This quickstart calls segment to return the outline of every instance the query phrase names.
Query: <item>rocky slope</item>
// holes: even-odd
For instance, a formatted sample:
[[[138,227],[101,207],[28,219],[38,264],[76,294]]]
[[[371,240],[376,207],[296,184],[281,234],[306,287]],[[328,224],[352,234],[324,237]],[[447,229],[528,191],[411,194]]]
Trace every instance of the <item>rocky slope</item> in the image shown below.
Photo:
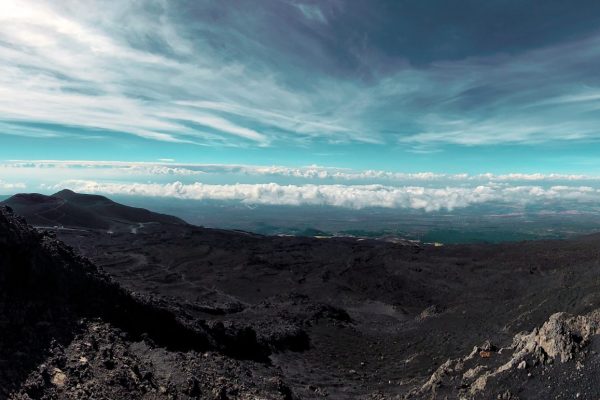
[[[327,397],[334,399],[371,398],[495,398],[508,392],[514,397],[530,398],[537,374],[517,368],[522,359],[504,372],[490,375],[509,361],[515,336],[542,326],[556,312],[565,312],[575,315],[587,315],[600,306],[599,256],[595,250],[600,241],[597,235],[570,241],[542,241],[491,245],[447,246],[409,246],[368,240],[265,237],[240,233],[191,227],[168,230],[147,226],[136,234],[122,233],[108,236],[97,232],[60,232],[61,237],[92,259],[125,287],[179,304],[184,315],[191,320],[200,319],[253,327],[260,341],[275,341],[279,333],[302,340],[298,352],[279,352],[270,356],[295,394],[303,398]],[[444,378],[423,389],[436,370],[448,360],[464,359],[476,345],[482,348],[464,364],[469,366],[454,378],[444,372]],[[552,398],[562,391],[574,396],[584,389],[567,389],[556,379],[540,383],[540,398]],[[578,373],[575,362],[544,364],[544,379],[561,369]],[[488,339],[492,344],[488,358],[479,354]],[[480,386],[485,381],[485,388],[471,392],[471,387]],[[494,349],[504,348],[500,357]],[[583,364],[593,369],[594,361]],[[464,380],[462,375],[472,369]]]
[[[85,228],[111,230],[120,230],[124,229],[128,231],[150,223],[185,225],[184,221],[176,217],[157,213],[144,209],[119,204],[103,196],[76,193],[70,190],[66,189],[49,196],[35,193],[23,193],[15,195],[0,203],[13,209],[20,215],[25,217],[30,224],[45,226],[63,226],[73,228]]]
[[[432,247],[345,238],[324,239],[289,237],[270,237],[177,224],[147,224],[138,230],[62,229],[37,231],[7,210],[0,208],[0,356],[0,398],[125,398],[407,399],[539,399],[600,397],[595,380],[600,370],[599,312],[600,306],[600,236],[594,235],[568,241],[541,241],[504,244]]]
[[[209,326],[197,320],[192,325],[179,319],[171,305],[126,291],[90,263],[49,234],[41,233],[26,225],[23,219],[14,216],[10,209],[0,207],[0,321],[3,329],[0,338],[0,398],[29,399],[74,398],[225,398],[229,395],[239,398],[254,398],[259,394],[265,398],[282,399],[292,397],[291,393],[273,368],[268,366],[269,343],[258,343],[255,332],[247,328],[226,327],[216,324]]]
[[[407,398],[445,398],[478,399],[494,398],[494,393],[498,399],[597,399],[600,395],[600,388],[594,379],[600,371],[600,357],[596,356],[600,345],[600,309],[586,315],[575,316],[562,313],[553,314],[541,327],[515,335],[511,344],[507,347],[499,348],[488,342],[480,346],[475,346],[469,355],[454,359],[449,359],[439,367],[423,385],[407,394]]]

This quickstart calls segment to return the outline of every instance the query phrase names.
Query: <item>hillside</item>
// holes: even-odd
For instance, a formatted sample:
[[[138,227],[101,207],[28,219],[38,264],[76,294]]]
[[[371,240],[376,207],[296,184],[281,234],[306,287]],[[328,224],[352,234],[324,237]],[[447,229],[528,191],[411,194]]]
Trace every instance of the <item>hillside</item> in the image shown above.
[[[26,194],[17,194],[1,202],[0,205],[10,206],[17,213],[25,217],[29,223],[40,226],[61,226],[73,228],[84,228],[109,230],[126,229],[135,229],[140,224],[154,223],[184,225],[184,221],[176,217],[152,212],[146,209],[127,206],[115,202],[103,196],[76,193],[66,189],[49,196],[34,193]]]
[[[132,294],[115,283],[95,266],[47,233],[41,233],[27,225],[22,218],[15,217],[10,210],[0,207],[0,324],[0,399],[127,398],[137,399],[148,398],[224,398],[220,395],[234,390],[238,398],[253,399],[259,394],[271,399],[285,399],[286,389],[276,372],[267,370],[265,358],[272,351],[266,344],[258,344],[253,330],[233,327],[210,326],[198,320],[193,324],[180,318],[177,305],[158,301],[150,296]]]
[[[308,399],[502,399],[599,398],[600,388],[594,383],[600,368],[600,281],[599,234],[562,241],[540,241],[439,247],[348,238],[271,237],[178,224],[150,224],[137,232],[57,229],[38,232],[8,210],[0,210],[0,318],[5,332],[0,341],[0,382],[6,396],[21,399],[82,397],[98,392],[109,398]],[[46,197],[29,197],[31,209],[37,201],[46,204]]]

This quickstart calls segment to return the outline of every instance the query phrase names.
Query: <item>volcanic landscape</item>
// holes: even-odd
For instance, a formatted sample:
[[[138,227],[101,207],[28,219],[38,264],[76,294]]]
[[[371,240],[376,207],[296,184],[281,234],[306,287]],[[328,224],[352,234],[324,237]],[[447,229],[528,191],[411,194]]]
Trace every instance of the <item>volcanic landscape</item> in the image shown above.
[[[349,237],[330,238],[263,236],[246,232],[211,229],[190,225],[177,218],[119,204],[106,198],[64,190],[53,195],[18,194],[0,204],[0,399],[539,399],[600,399],[600,234],[568,240],[436,246],[401,240],[387,241]]]

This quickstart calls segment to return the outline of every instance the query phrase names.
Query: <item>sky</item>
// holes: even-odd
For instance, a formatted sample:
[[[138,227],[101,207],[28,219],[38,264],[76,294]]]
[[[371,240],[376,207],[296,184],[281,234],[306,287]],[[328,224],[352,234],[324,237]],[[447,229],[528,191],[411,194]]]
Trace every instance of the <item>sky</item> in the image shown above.
[[[472,202],[455,199],[477,197],[490,188],[498,198],[514,200],[504,189],[570,187],[573,193],[595,189],[600,166],[600,8],[598,1],[510,0],[469,1],[301,0],[221,1],[147,0],[2,0],[0,19],[0,192],[33,191],[47,192],[66,185],[89,191],[181,196],[173,187],[199,198],[224,196],[242,201],[312,202],[354,207],[371,202],[391,207],[449,208]],[[425,190],[448,190],[440,206],[416,201]],[[527,199],[541,199],[528,190]]]

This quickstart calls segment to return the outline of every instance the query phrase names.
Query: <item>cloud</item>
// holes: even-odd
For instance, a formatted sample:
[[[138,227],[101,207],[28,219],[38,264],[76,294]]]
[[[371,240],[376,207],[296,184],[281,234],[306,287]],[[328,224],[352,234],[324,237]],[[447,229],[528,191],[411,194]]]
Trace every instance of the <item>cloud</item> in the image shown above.
[[[90,1],[74,2],[40,2],[7,0],[0,18],[0,118],[4,134],[23,135],[23,123],[53,124],[26,130],[29,135],[43,137],[51,133],[60,137],[63,126],[130,134],[151,140],[170,142],[236,146],[256,144],[264,147],[274,138],[286,137],[291,141],[313,136],[361,139],[361,135],[339,125],[339,119],[318,117],[316,105],[310,98],[285,86],[271,73],[260,66],[247,66],[239,61],[223,59],[224,55],[200,36],[194,38],[190,27],[175,20],[178,9],[165,2],[152,0],[143,4],[135,1],[107,2],[101,5]],[[201,111],[194,103],[220,105],[220,109],[208,107]],[[216,34],[224,41],[235,32],[220,31]],[[273,124],[269,119],[274,115],[281,115]],[[138,43],[139,38],[148,38],[149,43]],[[316,7],[311,7],[315,16],[319,15]],[[373,141],[368,137],[362,137],[366,141]]]
[[[294,4],[298,9],[307,19],[311,20],[315,20],[321,23],[326,23],[327,21],[323,13],[319,7],[315,5],[306,4],[298,3],[299,4]]]
[[[4,163],[0,163],[0,170],[26,170],[30,169],[37,170],[56,170],[56,173],[63,174],[68,170],[78,170],[87,173],[93,172],[97,176],[101,170],[123,175],[144,175],[151,176],[168,175],[187,176],[204,174],[205,172],[200,169],[195,169],[184,166],[177,165],[167,160],[158,163],[150,162],[130,162],[108,161],[68,161],[46,160],[24,161],[13,161]]]
[[[185,184],[178,182],[164,184],[148,183],[105,183],[88,180],[70,180],[53,186],[52,189],[70,188],[77,191],[88,193],[102,193],[110,195],[129,195],[151,197],[162,197],[195,200],[237,201],[248,204],[279,205],[297,206],[302,205],[324,205],[357,209],[376,207],[423,210],[428,211],[451,210],[491,202],[499,202],[520,205],[542,203],[548,201],[575,201],[581,203],[597,203],[600,198],[600,190],[585,186],[576,187],[556,186],[545,188],[538,186],[528,186],[506,187],[495,185],[481,185],[469,188],[459,187],[431,188],[413,186],[395,187],[379,185],[316,185],[242,184],[216,185],[199,183]]]
[[[458,173],[454,174],[430,172],[399,172],[379,170],[352,170],[347,168],[329,167],[314,165],[302,167],[294,167],[273,165],[269,166],[228,164],[177,163],[174,159],[163,159],[157,162],[103,161],[69,160],[14,160],[0,163],[0,169],[57,169],[63,173],[67,169],[84,171],[97,174],[99,170],[114,171],[123,175],[146,175],[150,177],[160,175],[185,176],[238,174],[252,176],[295,178],[313,181],[333,180],[342,181],[357,181],[397,183],[410,182],[435,182],[440,183],[449,182],[475,184],[490,182],[539,182],[543,183],[564,182],[600,182],[600,176],[596,175],[549,173],[545,174],[541,173],[476,174]]]
[[[21,190],[26,188],[26,184],[24,183],[12,183],[4,181],[0,179],[0,190],[14,191],[15,190]]]
[[[230,134],[253,141],[260,143],[267,143],[268,139],[266,136],[254,130],[239,126],[223,118],[212,115],[187,113],[170,111],[166,113],[159,113],[156,115],[169,119],[179,119],[190,122],[196,123],[200,125],[212,128],[218,131]]]
[[[444,174],[431,172],[409,173],[375,170],[354,171],[349,169],[318,166],[301,167],[176,163],[172,161],[160,162],[26,160],[0,163],[0,175],[11,176],[16,179],[34,181],[45,191],[58,190],[66,187],[82,192],[204,200],[235,201],[252,204],[293,205],[325,205],[358,209],[370,207],[381,207],[432,211],[449,210],[493,202],[518,205],[572,202],[593,206],[600,200],[600,176],[565,174],[520,173],[502,174]],[[25,188],[24,184],[10,184],[0,181],[0,188],[13,192]]]
[[[448,45],[465,56],[421,55],[435,50],[391,40],[379,30],[394,27],[410,37],[421,35],[424,40],[449,36],[439,30],[426,35],[410,23],[423,9],[408,7],[405,13],[385,15],[384,8],[343,7],[340,2],[268,2],[258,13],[252,4],[234,6],[227,2],[178,4],[164,1],[59,1],[4,0],[0,21],[0,133],[47,138],[65,136],[66,126],[81,129],[80,136],[116,133],[185,145],[296,147],[315,142],[322,147],[343,143],[402,144],[417,153],[433,153],[445,145],[477,146],[599,140],[598,108],[600,99],[596,89],[600,83],[593,68],[600,60],[600,35],[591,32],[588,36],[563,34],[571,40],[544,41],[544,46],[529,45],[512,52],[509,45],[471,49],[469,41]],[[454,18],[441,8],[430,16],[448,25]],[[463,24],[456,28],[475,38],[479,25]],[[548,36],[535,31],[538,42]],[[398,46],[410,57],[395,53]],[[488,9],[474,6],[479,14]],[[540,16],[549,12],[540,6]],[[410,62],[427,58],[427,63]],[[509,9],[516,16],[519,9]]]
[[[125,85],[124,90],[132,89],[129,74],[136,74],[148,84],[147,78],[152,70],[156,70],[151,79],[156,79],[156,71],[164,75],[177,72],[183,66],[169,59],[133,49],[98,29],[92,29],[51,9],[48,5],[9,0],[1,17],[0,38],[11,46],[0,46],[3,61],[0,66],[4,79],[0,79],[0,93],[5,101],[0,101],[0,114],[6,125],[13,121],[40,122],[101,129],[128,133],[155,140],[178,142],[191,142],[180,135],[199,136],[196,132],[180,124],[154,116],[156,104],[136,100],[134,92],[128,95],[116,87]],[[18,82],[29,82],[24,87]],[[18,127],[13,127],[13,131],[18,131]]]

